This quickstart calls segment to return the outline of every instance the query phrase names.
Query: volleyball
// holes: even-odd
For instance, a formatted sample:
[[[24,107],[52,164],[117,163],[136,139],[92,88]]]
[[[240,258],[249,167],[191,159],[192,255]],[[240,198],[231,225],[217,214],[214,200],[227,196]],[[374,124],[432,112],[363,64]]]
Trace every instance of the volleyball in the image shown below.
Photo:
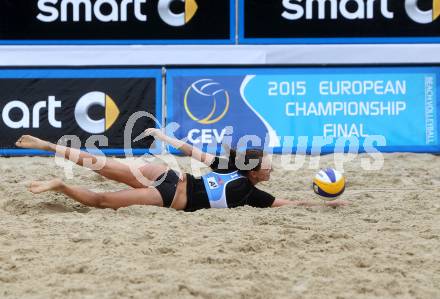
[[[328,169],[323,169],[319,171],[316,175],[313,180],[313,189],[315,193],[329,200],[333,199],[343,193],[345,189],[345,179],[341,173],[336,170],[331,168],[326,168]]]

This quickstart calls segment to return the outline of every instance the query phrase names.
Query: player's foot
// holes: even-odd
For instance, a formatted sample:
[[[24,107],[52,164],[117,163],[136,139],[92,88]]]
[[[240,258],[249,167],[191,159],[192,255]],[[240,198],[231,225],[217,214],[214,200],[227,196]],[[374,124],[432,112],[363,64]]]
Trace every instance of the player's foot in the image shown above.
[[[56,191],[63,187],[64,185],[63,181],[59,179],[52,179],[54,180],[46,181],[36,181],[32,182],[29,188],[29,191],[35,194],[37,194],[48,191]]]
[[[15,144],[17,147],[24,148],[34,149],[49,150],[49,142],[40,139],[30,135],[24,135],[19,138]]]

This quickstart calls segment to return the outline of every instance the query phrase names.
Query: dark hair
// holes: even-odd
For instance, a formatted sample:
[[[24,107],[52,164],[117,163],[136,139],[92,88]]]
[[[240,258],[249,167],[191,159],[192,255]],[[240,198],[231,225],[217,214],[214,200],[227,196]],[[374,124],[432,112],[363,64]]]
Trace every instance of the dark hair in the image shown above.
[[[239,170],[243,175],[247,175],[251,171],[255,171],[261,169],[262,162],[264,155],[264,151],[259,149],[248,149],[244,151],[238,151],[230,148],[229,153],[229,161],[228,170]]]

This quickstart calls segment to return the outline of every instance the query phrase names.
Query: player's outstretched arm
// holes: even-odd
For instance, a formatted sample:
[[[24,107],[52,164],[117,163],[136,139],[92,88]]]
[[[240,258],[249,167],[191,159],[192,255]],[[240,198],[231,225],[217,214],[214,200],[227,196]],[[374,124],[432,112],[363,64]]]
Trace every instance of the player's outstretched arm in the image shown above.
[[[335,207],[346,206],[350,204],[350,202],[341,200],[327,201],[323,202],[305,201],[293,201],[284,199],[280,199],[276,198],[271,207],[275,207],[288,206],[288,205],[293,206],[316,207],[314,206],[326,206]]]
[[[175,138],[170,137],[161,132],[161,130],[154,128],[150,128],[144,131],[147,136],[152,136],[168,144],[169,144],[183,152],[187,156],[189,156],[207,165],[211,165],[215,158],[213,154],[206,153],[194,147],[187,143],[182,141]]]

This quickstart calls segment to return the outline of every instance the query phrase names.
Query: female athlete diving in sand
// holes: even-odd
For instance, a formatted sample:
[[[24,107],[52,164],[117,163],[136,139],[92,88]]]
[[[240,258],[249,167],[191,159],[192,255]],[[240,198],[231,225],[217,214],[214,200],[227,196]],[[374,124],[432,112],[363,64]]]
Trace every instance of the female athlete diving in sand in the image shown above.
[[[113,192],[94,192],[84,188],[68,185],[60,179],[55,179],[48,181],[34,181],[28,189],[35,194],[49,191],[60,192],[85,205],[98,208],[109,208],[116,209],[133,205],[150,205],[168,207],[178,210],[193,211],[205,208],[231,208],[247,205],[263,208],[268,207],[278,207],[287,205],[302,206],[314,206],[325,205],[334,207],[347,205],[348,202],[339,200],[321,203],[310,201],[293,201],[285,199],[276,198],[270,194],[255,187],[260,182],[269,181],[272,169],[269,158],[260,150],[247,150],[241,153],[232,150],[229,158],[218,157],[201,151],[184,142],[167,136],[157,129],[147,129],[145,133],[165,142],[179,149],[186,155],[194,158],[210,167],[212,171],[201,177],[195,177],[190,174],[181,174],[165,166],[148,163],[138,167],[139,172],[152,183],[148,185],[139,181],[129,166],[114,159],[90,154],[81,150],[54,144],[29,135],[22,136],[16,143],[16,147],[44,150],[52,152],[81,166],[88,167],[108,179],[123,183],[132,188],[126,190]],[[100,169],[90,167],[98,162],[102,163]]]

